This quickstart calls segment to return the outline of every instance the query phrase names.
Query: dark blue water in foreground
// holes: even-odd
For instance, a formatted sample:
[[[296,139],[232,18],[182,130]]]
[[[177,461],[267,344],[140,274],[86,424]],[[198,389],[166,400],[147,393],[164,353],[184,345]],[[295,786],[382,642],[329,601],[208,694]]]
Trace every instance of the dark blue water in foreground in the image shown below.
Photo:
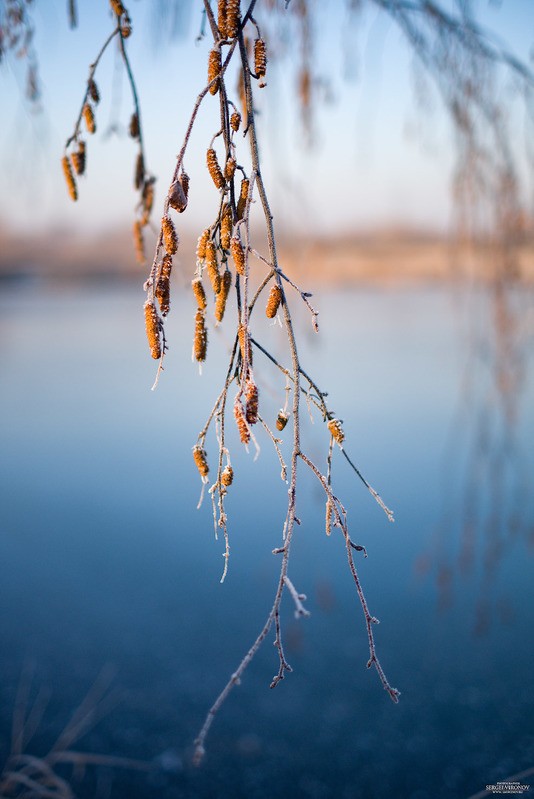
[[[116,700],[73,749],[158,762],[150,774],[98,767],[75,785],[78,796],[363,799],[466,799],[494,782],[534,766],[534,510],[533,495],[534,389],[532,375],[533,318],[514,300],[508,326],[493,297],[460,297],[448,290],[349,290],[316,298],[323,333],[315,338],[304,309],[295,313],[303,366],[329,394],[330,405],[344,421],[347,451],[396,513],[391,525],[341,457],[334,459],[334,487],[348,510],[353,539],[366,546],[370,557],[357,561],[371,611],[382,620],[375,633],[382,666],[403,697],[395,707],[366,666],[368,655],[364,625],[339,533],[324,536],[324,501],[317,483],[303,468],[290,577],[307,598],[311,617],[296,621],[289,597],[283,607],[286,654],[294,670],[273,692],[268,687],[278,665],[271,634],[213,723],[202,769],[191,766],[192,743],[210,705],[260,629],[272,603],[279,563],[270,550],[280,545],[287,491],[269,441],[258,432],[262,455],[255,461],[236,440],[230,412],[228,424],[235,477],[228,501],[231,541],[230,572],[220,586],[223,545],[214,539],[209,496],[197,512],[200,483],[190,451],[216,397],[226,363],[227,332],[210,332],[209,356],[201,378],[191,360],[192,303],[189,296],[175,302],[167,325],[171,348],[158,390],[150,393],[154,372],[144,337],[141,292],[118,285],[110,288],[4,290],[0,308],[2,404],[0,572],[0,757],[7,757],[17,684],[30,671],[32,698],[44,687],[51,695],[27,752],[44,754],[105,666]],[[284,379],[258,352],[254,358],[264,416],[272,422],[284,398]],[[324,469],[328,437],[318,415],[311,426],[304,402],[304,450]],[[257,335],[288,365],[280,329],[261,323]],[[211,464],[215,462],[214,433],[207,441]]]

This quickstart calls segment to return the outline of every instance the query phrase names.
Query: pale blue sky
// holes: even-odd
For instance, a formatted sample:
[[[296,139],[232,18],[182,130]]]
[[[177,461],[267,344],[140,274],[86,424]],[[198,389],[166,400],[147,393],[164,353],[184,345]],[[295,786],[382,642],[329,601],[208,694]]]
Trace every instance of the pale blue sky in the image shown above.
[[[323,99],[316,115],[316,144],[310,149],[303,147],[293,91],[291,61],[269,66],[268,87],[258,94],[259,124],[264,171],[277,223],[322,232],[386,225],[423,226],[445,230],[451,225],[449,186],[453,155],[449,127],[437,100],[432,114],[421,113],[414,98],[411,58],[394,26],[373,11],[358,25],[349,26],[342,1],[316,2],[317,69],[332,79],[333,103]],[[106,0],[79,0],[79,27],[73,31],[68,29],[65,0],[36,0],[34,10],[43,94],[41,114],[31,110],[23,97],[24,65],[11,62],[0,71],[3,117],[0,133],[0,163],[3,176],[0,203],[0,220],[21,228],[76,227],[91,231],[131,223],[136,200],[132,182],[136,145],[125,135],[104,136],[111,119],[126,127],[132,106],[124,70],[116,69],[117,55],[112,45],[96,75],[102,98],[97,114],[97,134],[88,138],[88,171],[80,182],[79,203],[69,201],[60,168],[63,144],[71,132],[80,105],[89,66],[113,25]],[[155,0],[131,0],[129,6],[135,31],[127,44],[142,105],[148,165],[158,177],[155,214],[157,218],[196,96],[204,86],[209,39],[195,44],[200,18],[198,0],[182,0],[189,22],[175,39],[154,27],[150,14]],[[191,202],[182,222],[200,230],[211,222],[216,200],[204,163],[205,151],[218,127],[218,100],[206,97],[185,163],[192,180]],[[480,2],[484,22],[524,59],[534,38],[534,17],[531,0],[506,0],[500,8]],[[244,142],[240,159],[246,163]],[[119,106],[111,101],[121,95]]]

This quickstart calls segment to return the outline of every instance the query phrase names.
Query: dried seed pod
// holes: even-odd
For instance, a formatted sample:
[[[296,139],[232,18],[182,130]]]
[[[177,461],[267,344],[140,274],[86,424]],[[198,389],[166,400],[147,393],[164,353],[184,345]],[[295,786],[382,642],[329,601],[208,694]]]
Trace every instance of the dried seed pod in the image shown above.
[[[85,173],[86,159],[86,146],[84,141],[80,141],[78,145],[78,150],[72,153],[71,156],[72,164],[77,175],[81,175]]]
[[[140,134],[140,130],[139,117],[137,113],[138,112],[134,112],[130,118],[129,129],[129,135],[134,139],[138,139]]]
[[[224,176],[226,181],[229,182],[233,179],[235,173],[236,167],[236,162],[235,158],[231,157],[227,160],[225,167]]]
[[[208,170],[215,185],[218,189],[224,188],[225,182],[222,172],[218,163],[215,149],[211,148],[207,150],[206,159]]]
[[[175,254],[178,248],[178,239],[174,225],[170,217],[164,216],[161,223],[161,227],[163,234],[165,246],[167,253],[171,255]]]
[[[231,205],[229,203],[225,203],[222,210],[220,228],[220,242],[223,249],[228,250],[230,249],[230,244],[233,225]]]
[[[116,15],[120,17],[121,15],[126,13],[125,7],[123,5],[121,1],[122,0],[110,0],[110,4],[113,11]]]
[[[265,41],[259,37],[254,43],[254,69],[257,78],[263,78],[266,74],[266,68],[267,62]]]
[[[148,224],[149,218],[153,207],[154,199],[154,188],[155,178],[152,177],[145,182],[143,186],[142,195],[143,214],[142,223],[144,225]]]
[[[228,487],[233,483],[233,478],[234,474],[233,469],[229,463],[222,472],[221,477],[221,482],[223,486]]]
[[[200,278],[197,278],[192,281],[192,287],[193,293],[197,302],[198,308],[201,310],[205,310],[207,306],[207,300],[202,281]]]
[[[209,90],[212,95],[217,94],[219,87],[219,81],[218,77],[221,71],[221,53],[218,48],[214,48],[209,52],[208,67],[208,83],[214,81]]]
[[[230,123],[231,129],[236,133],[239,129],[241,121],[241,115],[238,111],[234,111],[231,116],[230,119]]]
[[[199,362],[204,362],[206,358],[207,348],[207,342],[208,338],[207,334],[207,330],[205,326],[204,312],[198,309],[195,316],[194,354],[195,359]]]
[[[246,421],[251,425],[256,424],[258,420],[258,402],[259,394],[257,386],[251,378],[247,382],[245,390],[246,408]]]
[[[267,318],[273,319],[276,315],[282,299],[282,291],[279,285],[276,284],[272,286],[268,299],[266,307],[266,314]]]
[[[167,315],[170,309],[170,278],[172,267],[172,256],[167,254],[163,258],[159,277],[156,285],[155,296],[158,300],[163,317]]]
[[[88,102],[83,107],[83,116],[87,129],[90,134],[94,134],[96,131],[96,124],[94,114],[92,107]]]
[[[235,235],[231,238],[230,245],[230,249],[236,268],[237,273],[241,276],[245,277],[245,257],[243,248],[239,236]]]
[[[207,461],[207,454],[205,450],[198,445],[193,448],[193,456],[195,464],[202,478],[206,478],[209,472],[209,469]]]
[[[142,152],[139,152],[137,157],[136,162],[134,177],[134,183],[136,190],[140,190],[143,185],[144,181],[145,171],[144,160]]]
[[[159,359],[162,353],[161,347],[160,330],[160,324],[157,312],[155,306],[152,302],[148,301],[144,305],[145,311],[145,318],[147,338],[151,352],[152,358]]]
[[[168,197],[170,206],[180,213],[184,211],[187,206],[187,200],[181,181],[177,180],[172,183],[170,188]]]
[[[227,29],[227,0],[218,0],[218,19],[217,23],[221,39],[225,39],[228,38]]]
[[[136,258],[139,263],[144,264],[146,259],[144,244],[144,240],[142,228],[142,221],[136,220],[133,226],[133,230],[134,242],[136,254]]]
[[[276,421],[276,427],[278,431],[283,431],[288,421],[288,416],[285,411],[281,409],[278,414]]]
[[[226,27],[227,31],[226,34],[227,38],[234,38],[238,35],[240,19],[240,4],[239,0],[228,0],[226,12]]]
[[[88,87],[89,95],[95,104],[98,104],[100,101],[100,94],[96,83],[91,77]]]
[[[216,296],[215,309],[215,317],[217,322],[221,322],[224,316],[227,300],[231,286],[232,278],[230,271],[225,271],[222,276],[220,283],[220,289]]]
[[[203,261],[206,256],[206,246],[210,236],[210,229],[205,229],[201,235],[198,240],[196,253],[198,261]]]
[[[245,415],[242,403],[239,397],[236,397],[234,404],[234,415],[239,433],[241,442],[245,444],[248,444],[250,440],[250,431],[246,421]]]
[[[340,445],[344,442],[345,435],[341,425],[340,421],[336,419],[331,419],[328,423],[328,428],[330,433],[336,442]]]
[[[244,213],[248,197],[249,185],[249,179],[243,178],[241,182],[240,193],[237,205],[237,219],[239,220],[243,218]]]
[[[73,201],[76,201],[78,197],[77,191],[77,187],[69,159],[66,155],[62,159],[62,167],[64,175],[67,185],[69,195]]]
[[[214,242],[212,240],[208,240],[206,244],[206,265],[207,271],[214,293],[217,294],[220,290],[221,277],[219,271],[216,250]]]

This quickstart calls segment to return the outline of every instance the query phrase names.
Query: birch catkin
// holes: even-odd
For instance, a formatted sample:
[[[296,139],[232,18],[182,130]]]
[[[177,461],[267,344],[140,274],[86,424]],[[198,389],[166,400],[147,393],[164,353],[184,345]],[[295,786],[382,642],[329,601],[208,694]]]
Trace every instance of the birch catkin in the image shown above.
[[[209,469],[207,461],[207,454],[205,450],[198,445],[193,448],[193,456],[195,464],[202,478],[206,478],[209,472]]]
[[[240,240],[238,236],[232,236],[230,243],[230,248],[231,252],[236,268],[237,273],[244,278],[245,272],[245,257],[243,248]]]
[[[276,315],[281,302],[282,296],[282,291],[279,285],[276,284],[272,286],[268,299],[266,309],[266,314],[267,318],[273,319]]]
[[[237,205],[237,219],[239,220],[243,218],[244,213],[248,197],[249,185],[249,180],[245,178],[241,181],[240,194],[239,199]]]
[[[220,233],[220,242],[223,249],[228,250],[230,249],[230,243],[233,224],[231,207],[229,203],[224,203],[221,216]]]
[[[219,87],[219,77],[221,70],[221,51],[217,48],[215,48],[210,51],[208,61],[208,83],[213,82],[209,89],[210,93],[213,95],[217,94]]]
[[[236,397],[234,404],[234,415],[239,433],[241,442],[247,445],[250,441],[250,431],[247,424],[242,403],[239,397]]]
[[[205,292],[201,278],[197,278],[192,281],[192,287],[193,293],[197,302],[198,308],[201,310],[205,310],[207,306],[207,301]]]
[[[167,315],[170,309],[170,278],[172,267],[172,256],[167,254],[163,259],[159,278],[158,279],[155,291],[155,295],[160,305],[160,309],[163,316]]]
[[[93,110],[90,104],[86,103],[83,107],[83,116],[87,129],[90,134],[94,134],[96,131],[96,124]]]
[[[172,255],[176,253],[178,246],[178,239],[174,225],[169,216],[163,216],[161,225],[166,249],[168,254]]]
[[[230,271],[225,271],[220,281],[220,289],[216,296],[215,309],[215,317],[217,322],[221,322],[224,316],[227,300],[231,286],[232,278]]]
[[[219,189],[224,188],[225,180],[217,160],[216,152],[213,148],[209,148],[206,155],[206,160],[209,173],[215,185]]]
[[[196,313],[195,318],[194,354],[195,359],[200,363],[205,361],[207,352],[207,341],[208,339],[206,327],[205,328],[204,312],[199,309]]]
[[[206,244],[206,268],[214,293],[219,294],[221,277],[218,269],[218,265],[215,245],[212,240],[208,240]]]
[[[345,435],[341,425],[340,421],[336,419],[331,419],[328,423],[328,429],[330,433],[336,442],[340,445],[342,444],[345,438]]]
[[[201,235],[198,240],[196,253],[198,261],[203,261],[206,257],[206,249],[207,243],[209,239],[210,233],[210,229],[206,229]]]
[[[155,359],[159,359],[161,355],[160,325],[158,315],[155,307],[152,302],[147,301],[144,306],[145,310],[145,320],[147,337],[152,357]]]
[[[70,196],[73,201],[77,200],[78,196],[76,183],[68,156],[64,156],[62,159],[62,167],[68,190]]]

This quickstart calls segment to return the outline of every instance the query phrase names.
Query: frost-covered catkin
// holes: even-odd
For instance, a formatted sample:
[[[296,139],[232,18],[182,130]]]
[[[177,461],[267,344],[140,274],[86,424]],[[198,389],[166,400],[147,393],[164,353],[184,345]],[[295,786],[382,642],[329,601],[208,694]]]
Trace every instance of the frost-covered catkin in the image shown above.
[[[178,239],[174,225],[169,216],[163,216],[161,226],[166,250],[168,254],[172,255],[176,253],[178,246]]]
[[[287,424],[288,420],[288,416],[285,411],[281,409],[278,414],[276,421],[276,427],[279,432],[283,431]]]
[[[209,173],[216,187],[220,189],[224,188],[225,180],[217,160],[216,152],[213,148],[207,149],[206,157],[206,161]]]
[[[234,38],[238,35],[240,19],[240,0],[228,0],[226,12],[226,34],[227,38]]]
[[[209,469],[207,459],[207,454],[205,450],[197,444],[193,449],[193,456],[195,464],[202,478],[206,478],[209,472]]]
[[[222,472],[221,477],[221,482],[223,486],[228,487],[233,483],[233,478],[234,474],[232,466],[228,464]]]
[[[145,310],[145,316],[146,332],[149,345],[151,352],[152,358],[157,359],[161,358],[161,351],[160,328],[159,320],[155,306],[152,302],[147,301],[144,306]]]
[[[193,293],[197,302],[198,308],[201,310],[205,310],[207,306],[207,301],[205,292],[201,278],[197,278],[192,281],[192,287]]]
[[[63,171],[69,194],[69,195],[73,201],[76,201],[78,197],[77,188],[76,182],[74,177],[69,159],[66,155],[62,159],[62,167]]]
[[[227,31],[227,0],[218,0],[218,15],[217,24],[221,38],[225,40],[228,36]]]
[[[208,240],[206,244],[206,268],[214,293],[217,294],[220,290],[220,285],[221,277],[218,268],[218,264],[216,250],[214,242],[212,240]]]
[[[272,286],[268,299],[266,307],[266,314],[267,318],[273,319],[276,315],[281,302],[282,296],[282,291],[279,285],[276,284]]]
[[[328,429],[330,433],[336,442],[340,445],[342,444],[345,438],[345,435],[341,425],[340,421],[336,419],[331,419],[328,423]]]
[[[210,229],[205,229],[204,231],[198,239],[196,254],[199,261],[203,261],[206,257],[206,246],[210,236]]]
[[[140,134],[139,116],[135,111],[130,118],[129,129],[129,133],[130,137],[134,139],[138,139]]]
[[[327,536],[330,536],[332,531],[332,504],[330,499],[327,499],[326,506],[325,530]]]
[[[221,322],[224,316],[227,300],[231,286],[232,278],[230,271],[225,271],[222,276],[220,283],[220,289],[216,296],[215,307],[215,317],[217,322]]]
[[[252,367],[252,350],[250,340],[250,335],[248,329],[244,325],[240,324],[238,328],[238,337],[240,349],[241,356],[243,363],[247,363],[247,356],[248,358],[248,365]]]
[[[78,144],[78,149],[71,154],[71,158],[72,164],[77,175],[81,175],[84,174],[86,165],[86,147],[85,142],[81,140]]]
[[[144,183],[142,191],[142,203],[143,211],[142,224],[144,225],[148,224],[149,218],[153,207],[154,199],[154,185],[155,179],[151,178]]]
[[[267,61],[265,41],[260,38],[255,40],[254,45],[254,67],[257,78],[264,78],[266,74],[266,69]],[[263,84],[260,80],[260,86]]]
[[[234,132],[238,132],[240,126],[241,120],[241,115],[238,111],[234,111],[231,116],[230,119],[230,126],[231,128]]]
[[[121,1],[122,0],[110,0],[110,4],[112,9],[117,16],[120,16],[126,13],[125,7],[124,6]]]
[[[230,243],[233,225],[231,205],[229,203],[225,203],[222,210],[220,228],[220,242],[223,249],[228,250],[230,249]]]
[[[140,220],[135,220],[133,227],[133,232],[134,242],[136,254],[136,259],[139,263],[144,264],[146,259],[145,249],[144,244],[144,238],[142,228],[142,224]]]
[[[172,267],[172,256],[167,254],[163,258],[160,274],[156,286],[155,295],[159,303],[161,312],[163,316],[167,315],[170,309],[170,278]]]
[[[232,236],[230,243],[230,248],[233,259],[235,264],[237,273],[241,276],[245,276],[245,257],[243,248],[240,240],[238,236]]]
[[[247,424],[242,403],[240,398],[236,397],[234,404],[234,415],[239,433],[241,442],[245,444],[248,444],[250,440],[250,431]]]
[[[248,197],[249,187],[249,180],[245,178],[241,181],[240,194],[237,205],[237,219],[239,220],[243,218],[244,213]]]
[[[195,316],[194,354],[195,360],[201,363],[205,361],[207,352],[207,342],[208,338],[207,334],[207,330],[205,326],[204,312],[198,309]]]
[[[92,107],[88,102],[83,107],[83,116],[86,126],[87,130],[90,134],[94,134],[96,131],[96,124],[94,114]]]
[[[246,421],[251,425],[256,424],[258,420],[258,404],[259,394],[257,386],[251,378],[247,382],[245,390],[246,410]]]
[[[210,51],[208,61],[208,83],[214,81],[209,90],[212,95],[218,94],[219,86],[219,81],[218,76],[220,75],[222,62],[221,61],[221,51],[217,48],[215,48]]]
[[[235,173],[236,167],[236,162],[235,158],[231,157],[226,161],[224,174],[225,180],[229,183],[233,178]]]

